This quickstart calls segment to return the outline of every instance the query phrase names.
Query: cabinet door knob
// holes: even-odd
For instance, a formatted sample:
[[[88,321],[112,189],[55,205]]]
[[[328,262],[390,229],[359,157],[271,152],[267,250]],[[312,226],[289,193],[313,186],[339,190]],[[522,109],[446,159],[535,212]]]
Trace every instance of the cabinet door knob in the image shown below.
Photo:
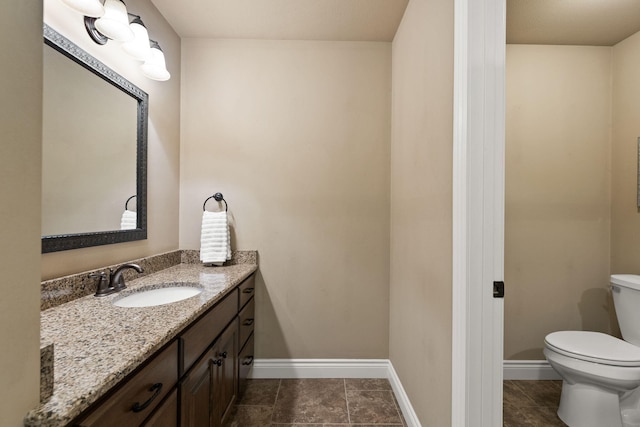
[[[162,383],[155,383],[150,387],[149,391],[155,391],[151,397],[147,401],[142,404],[138,402],[134,403],[132,407],[132,411],[137,413],[142,411],[148,407],[152,402],[161,392],[163,385]]]
[[[221,353],[220,356],[224,359],[226,359],[228,355],[227,351],[225,351]]]
[[[223,360],[221,359],[217,359],[211,362],[213,363],[213,364],[219,367],[222,366],[223,362]]]
[[[251,365],[253,361],[254,357],[252,356],[248,356],[243,360],[242,364],[245,365]]]
[[[245,320],[242,324],[244,326],[250,326],[254,323],[254,319],[249,319]]]

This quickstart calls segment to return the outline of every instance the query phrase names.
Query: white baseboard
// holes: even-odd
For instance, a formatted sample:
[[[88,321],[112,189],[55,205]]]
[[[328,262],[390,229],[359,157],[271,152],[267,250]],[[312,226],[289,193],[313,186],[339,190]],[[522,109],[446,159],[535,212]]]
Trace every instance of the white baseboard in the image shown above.
[[[408,427],[422,427],[394,368],[388,359],[256,359],[250,375],[254,379],[281,378],[388,378]]]
[[[251,378],[388,378],[388,372],[389,360],[381,359],[255,359]]]
[[[503,376],[504,380],[560,380],[561,378],[546,360],[503,360]]]
[[[408,427],[421,427],[421,425],[407,395],[395,370],[390,360],[388,364],[389,374],[388,379],[390,382],[399,405]]]

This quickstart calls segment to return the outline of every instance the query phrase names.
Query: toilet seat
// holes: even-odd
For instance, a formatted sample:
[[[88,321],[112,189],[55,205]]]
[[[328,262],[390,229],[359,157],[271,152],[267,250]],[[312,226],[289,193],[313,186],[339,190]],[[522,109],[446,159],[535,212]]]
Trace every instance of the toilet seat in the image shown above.
[[[640,367],[640,348],[625,341],[603,333],[584,331],[560,331],[548,334],[545,338],[545,345],[550,349],[563,355],[581,360],[612,366],[631,367]]]

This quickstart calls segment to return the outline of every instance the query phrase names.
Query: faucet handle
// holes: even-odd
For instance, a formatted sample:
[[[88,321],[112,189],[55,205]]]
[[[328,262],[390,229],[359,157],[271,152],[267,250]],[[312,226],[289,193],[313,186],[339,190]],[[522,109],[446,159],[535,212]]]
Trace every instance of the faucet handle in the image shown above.
[[[110,294],[114,292],[114,288],[109,286],[109,282],[107,279],[107,274],[103,271],[99,271],[101,272],[96,272],[89,274],[89,278],[98,278],[98,284],[97,284],[95,296],[105,296]]]

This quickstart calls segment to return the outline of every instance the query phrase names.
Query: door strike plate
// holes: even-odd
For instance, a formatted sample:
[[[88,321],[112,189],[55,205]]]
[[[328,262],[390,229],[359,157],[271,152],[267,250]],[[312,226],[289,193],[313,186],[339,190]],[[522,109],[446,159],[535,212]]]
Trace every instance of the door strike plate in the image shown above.
[[[493,284],[493,297],[496,298],[504,298],[505,286],[503,281],[494,281]]]

